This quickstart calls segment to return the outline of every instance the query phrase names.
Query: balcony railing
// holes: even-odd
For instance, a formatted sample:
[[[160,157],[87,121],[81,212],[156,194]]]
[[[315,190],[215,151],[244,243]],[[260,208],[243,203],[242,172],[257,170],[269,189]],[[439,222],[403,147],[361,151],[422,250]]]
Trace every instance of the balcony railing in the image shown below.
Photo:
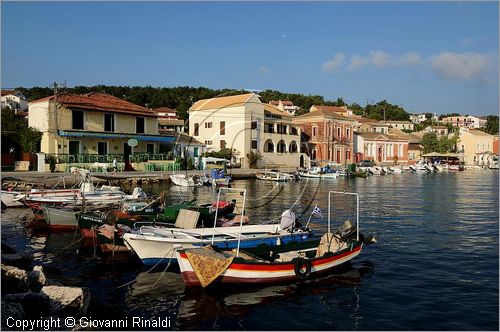
[[[51,157],[55,158],[56,164],[73,163],[93,163],[97,162],[102,163],[112,163],[115,158],[117,162],[124,162],[124,154],[110,154],[106,155],[88,154],[46,154],[45,163],[49,165]],[[173,160],[173,153],[138,153],[129,155],[129,162],[145,162],[150,161]]]

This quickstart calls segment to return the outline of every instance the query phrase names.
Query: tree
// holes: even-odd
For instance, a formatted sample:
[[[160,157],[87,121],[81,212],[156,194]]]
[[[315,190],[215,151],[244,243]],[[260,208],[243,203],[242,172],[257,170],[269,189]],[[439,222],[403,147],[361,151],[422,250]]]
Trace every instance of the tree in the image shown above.
[[[485,132],[490,134],[495,135],[499,133],[499,116],[495,115],[489,115],[488,117],[487,115],[487,120],[486,125],[484,129]]]
[[[438,139],[436,133],[425,133],[422,138],[423,154],[424,154],[436,151],[438,147]]]
[[[34,153],[38,152],[40,142],[42,137],[42,133],[39,131],[31,127],[25,127],[27,128],[23,129],[20,135],[20,144],[24,152],[30,153]]]
[[[249,161],[249,167],[252,168],[256,168],[257,166],[258,160],[259,162],[262,158],[262,156],[258,151],[254,152],[252,151],[246,154],[246,155]]]

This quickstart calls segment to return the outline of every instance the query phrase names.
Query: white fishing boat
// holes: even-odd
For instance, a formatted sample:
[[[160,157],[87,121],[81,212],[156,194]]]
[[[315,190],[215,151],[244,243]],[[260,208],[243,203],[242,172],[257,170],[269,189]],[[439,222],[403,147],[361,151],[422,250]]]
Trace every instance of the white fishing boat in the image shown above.
[[[387,173],[381,167],[373,166],[368,168],[368,172],[372,174],[373,175],[384,175]]]
[[[300,242],[307,241],[312,235],[305,228],[295,228],[295,215],[290,211],[285,211],[280,223],[257,225],[243,225],[243,221],[248,219],[243,215],[244,203],[238,220],[241,225],[220,227],[215,222],[214,227],[206,228],[196,228],[200,212],[181,209],[177,218],[174,228],[164,228],[152,226],[141,226],[137,231],[124,234],[123,239],[125,244],[129,249],[134,251],[144,264],[149,265],[167,261],[174,258],[175,249],[204,246],[210,244],[219,246],[228,249],[234,249],[239,245],[245,248],[254,248],[259,246],[266,246],[270,247],[284,245],[290,242]],[[242,190],[244,194],[243,203],[246,198],[246,190]],[[230,190],[228,187],[220,189]]]
[[[312,167],[305,171],[299,172],[300,176],[306,178],[315,178],[330,179],[334,179],[339,177],[339,173],[336,171],[325,172],[319,167]]]
[[[199,177],[201,176],[195,175],[191,176],[182,174],[172,174],[174,175],[170,175],[170,178],[175,185],[186,187],[194,187],[203,185],[204,181]]]
[[[372,236],[365,238],[359,233],[359,216],[354,226],[348,220],[334,233],[330,232],[330,217],[328,221],[328,231],[321,239],[320,243],[310,247],[281,253],[275,257],[261,257],[244,252],[239,243],[237,249],[230,251],[212,247],[177,249],[176,255],[183,279],[187,286],[201,286],[205,287],[212,283],[260,284],[303,280],[328,271],[357,257],[360,253],[363,245],[376,242]],[[350,193],[329,192],[328,202],[330,210],[331,193],[358,195]],[[357,211],[359,212],[359,202]]]
[[[21,207],[25,206],[21,201],[14,199],[19,195],[23,193],[18,191],[1,190],[1,192],[0,196],[2,204],[6,206],[7,207]]]
[[[291,176],[287,174],[283,173],[279,171],[263,171],[261,172],[257,172],[256,174],[256,178],[260,180],[270,181],[281,182],[286,182],[291,180]]]
[[[78,209],[69,208],[51,207],[46,205],[42,205],[42,209],[45,221],[48,227],[52,230],[69,230],[74,229],[78,227]]]

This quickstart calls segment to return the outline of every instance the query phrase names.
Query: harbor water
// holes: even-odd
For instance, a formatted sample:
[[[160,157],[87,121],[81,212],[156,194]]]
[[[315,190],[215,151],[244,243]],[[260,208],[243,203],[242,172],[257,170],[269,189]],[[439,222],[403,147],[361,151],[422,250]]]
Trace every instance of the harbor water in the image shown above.
[[[436,174],[398,174],[365,178],[320,180],[312,179],[283,184],[254,180],[236,180],[232,187],[247,189],[246,210],[252,223],[265,223],[279,221],[282,211],[292,209],[306,224],[316,203],[323,215],[310,218],[310,226],[318,235],[326,231],[328,214],[328,191],[357,192],[360,198],[359,218],[361,231],[365,234],[374,234],[378,243],[365,247],[360,256],[342,268],[327,276],[302,282],[265,286],[186,288],[176,268],[160,266],[149,272],[137,259],[125,263],[111,260],[105,263],[97,256],[79,250],[78,245],[72,245],[81,235],[77,233],[32,234],[23,226],[28,209],[9,209],[2,214],[2,241],[22,252],[32,252],[36,258],[34,264],[42,265],[47,276],[67,284],[91,288],[92,300],[87,316],[97,319],[118,319],[126,317],[170,318],[171,329],[193,330],[499,330],[499,250],[498,246],[499,224],[499,172],[469,170],[464,172]],[[194,198],[200,203],[210,202],[215,194],[209,187],[185,188],[167,184],[152,184],[142,188],[147,192],[166,195],[168,204]],[[345,219],[356,221],[355,205],[352,200],[333,194],[331,213],[332,227],[338,227]],[[236,198],[241,206],[242,196],[232,193],[227,198]]]

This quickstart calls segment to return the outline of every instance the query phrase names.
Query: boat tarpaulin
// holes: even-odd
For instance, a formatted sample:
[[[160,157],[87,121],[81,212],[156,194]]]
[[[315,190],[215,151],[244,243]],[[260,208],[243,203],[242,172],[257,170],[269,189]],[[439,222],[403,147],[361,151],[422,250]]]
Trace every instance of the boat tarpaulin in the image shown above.
[[[200,281],[202,287],[206,287],[212,282],[229,267],[235,256],[227,256],[221,253],[216,252],[213,250],[205,247],[203,248],[198,248],[186,250],[185,252],[190,263],[196,275]]]

